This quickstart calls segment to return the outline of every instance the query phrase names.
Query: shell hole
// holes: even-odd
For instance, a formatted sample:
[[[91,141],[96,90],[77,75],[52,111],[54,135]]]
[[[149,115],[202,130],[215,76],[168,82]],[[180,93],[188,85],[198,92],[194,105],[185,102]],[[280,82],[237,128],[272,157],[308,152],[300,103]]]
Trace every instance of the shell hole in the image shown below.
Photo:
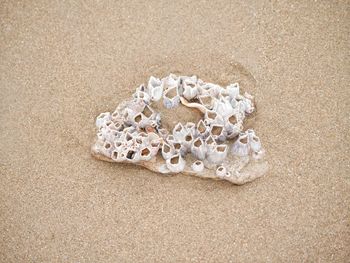
[[[218,116],[217,115],[215,112],[211,111],[212,112],[208,112],[207,116],[209,117],[207,118],[214,119]]]
[[[202,96],[204,97],[200,97],[200,100],[201,104],[205,105],[206,106],[210,106],[212,101],[212,98],[209,96]]]
[[[148,105],[146,105],[142,113],[148,118],[152,115],[153,112],[151,110]]]
[[[214,141],[212,137],[208,137],[208,139],[206,141],[207,145],[208,143],[209,145],[214,143]]]
[[[174,147],[177,151],[178,150],[181,148],[181,144],[179,143],[174,143]]]
[[[259,138],[255,136],[253,138],[254,141],[258,142],[259,140]]]
[[[169,150],[171,150],[169,145],[165,144],[164,143],[163,152],[167,153],[171,151]]]
[[[147,156],[151,153],[150,152],[148,148],[144,148],[141,152],[141,155],[143,156]]]
[[[247,144],[248,140],[247,141],[247,136],[243,137],[239,139],[242,144]]]
[[[190,88],[194,88],[195,86],[195,84],[193,83],[186,83],[188,87],[189,85]]]
[[[132,140],[132,136],[129,134],[127,134],[126,139],[128,141]]]
[[[151,143],[151,146],[154,147],[159,147],[159,142],[155,142]]]
[[[206,131],[206,127],[202,121],[201,121],[198,126],[198,130],[200,133],[204,133]]]
[[[179,124],[179,126],[178,124],[175,130],[176,132],[180,132],[182,129],[182,125]]]
[[[219,167],[218,169],[219,171],[223,171],[223,167]]]
[[[198,137],[195,142],[194,141],[194,145],[197,147],[200,147],[202,144],[202,142]]]
[[[134,119],[135,121],[135,122],[139,123],[142,119],[142,118],[141,114],[137,114],[139,115],[136,115]]]
[[[203,163],[200,161],[196,161],[195,164],[197,165],[201,165]]]
[[[170,88],[167,92],[166,94],[169,99],[171,99],[175,97],[176,95],[177,97],[177,91],[175,86],[174,88]]]
[[[235,115],[233,115],[229,117],[229,122],[233,124],[237,123],[237,119]]]
[[[111,145],[110,143],[106,143],[105,146],[106,149],[108,149],[112,146]]]
[[[115,146],[118,147],[119,147],[123,144],[120,142],[115,142]]]
[[[217,151],[222,152],[224,152],[226,148],[225,146],[218,146],[217,149]]]
[[[176,157],[172,157],[170,161],[172,164],[177,164],[179,161],[179,156],[174,156]]]
[[[113,158],[116,159],[118,158],[118,153],[119,152],[115,151],[113,153]]]
[[[192,136],[191,135],[187,135],[185,138],[186,142],[187,140],[188,142],[192,140]]]
[[[129,150],[127,154],[127,159],[133,159],[136,153],[135,151],[131,150]]]
[[[211,130],[212,134],[215,135],[220,135],[223,129],[223,127],[219,126],[213,126]]]
[[[142,132],[138,134],[140,135],[139,136],[143,137],[147,137],[147,134],[143,132]]]

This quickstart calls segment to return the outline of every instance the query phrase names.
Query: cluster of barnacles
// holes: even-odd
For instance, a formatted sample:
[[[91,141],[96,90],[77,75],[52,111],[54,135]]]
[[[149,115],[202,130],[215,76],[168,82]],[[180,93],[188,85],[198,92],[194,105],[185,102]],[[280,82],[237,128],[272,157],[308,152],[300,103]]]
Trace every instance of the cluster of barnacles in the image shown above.
[[[264,151],[261,146],[260,140],[251,128],[243,132],[243,120],[255,111],[253,97],[247,93],[241,96],[239,86],[236,82],[224,88],[212,83],[207,83],[196,77],[180,76],[172,74],[162,79],[150,77],[147,86],[143,85],[137,88],[130,101],[121,103],[113,113],[107,112],[100,114],[95,121],[98,131],[96,141],[92,148],[93,155],[101,159],[116,162],[127,162],[141,165],[151,170],[165,174],[184,173],[208,178],[221,179],[227,180],[237,184],[245,183],[263,175],[267,170],[267,164],[264,158]],[[161,114],[157,112],[151,107],[152,103],[162,101],[164,106],[169,109],[178,107],[181,102],[185,107],[195,108],[203,113],[203,117],[197,124],[190,122],[183,124],[179,122],[171,132],[161,125]]]

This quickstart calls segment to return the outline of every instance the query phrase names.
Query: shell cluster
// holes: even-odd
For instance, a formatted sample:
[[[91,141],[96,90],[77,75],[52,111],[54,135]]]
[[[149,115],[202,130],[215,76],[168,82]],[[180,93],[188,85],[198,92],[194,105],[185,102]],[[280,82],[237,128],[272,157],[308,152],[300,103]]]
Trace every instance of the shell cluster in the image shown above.
[[[137,88],[131,100],[121,103],[114,112],[106,112],[99,115],[96,120],[96,125],[98,130],[96,141],[92,148],[92,152],[95,157],[109,161],[134,163],[163,174],[170,174],[183,173],[202,177],[227,180],[237,184],[242,184],[261,176],[267,171],[267,164],[264,158],[264,152],[259,138],[252,129],[244,131],[243,126],[244,119],[255,111],[253,97],[247,93],[241,95],[239,84],[235,83],[224,87],[216,84],[205,82],[195,76],[178,76],[172,74],[162,79],[151,76],[147,85],[142,85]],[[169,131],[162,126],[160,112],[156,112],[152,107],[152,103],[161,103],[168,109],[179,107],[180,103],[187,107],[193,108],[202,112],[203,118],[197,123],[177,123],[173,129]]]

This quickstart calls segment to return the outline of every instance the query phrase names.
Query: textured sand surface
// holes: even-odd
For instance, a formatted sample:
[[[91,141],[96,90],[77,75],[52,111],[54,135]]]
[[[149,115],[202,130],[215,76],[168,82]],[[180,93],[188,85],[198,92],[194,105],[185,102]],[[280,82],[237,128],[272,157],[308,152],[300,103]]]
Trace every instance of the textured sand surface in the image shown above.
[[[350,214],[349,113],[350,107],[349,66],[350,3],[346,1],[222,1],[65,1],[1,1],[0,6],[1,31],[0,36],[0,262],[296,262],[346,262],[349,258],[350,235],[349,218]],[[254,126],[269,155],[270,170],[267,176],[244,186],[234,186],[228,183],[181,176],[166,178],[133,166],[112,164],[92,159],[89,149],[94,137],[94,118],[102,111],[111,110],[152,74],[162,76],[170,72],[199,75],[205,80],[225,83],[234,79],[234,62],[238,62],[256,78],[256,85],[246,87],[257,99],[259,109]]]

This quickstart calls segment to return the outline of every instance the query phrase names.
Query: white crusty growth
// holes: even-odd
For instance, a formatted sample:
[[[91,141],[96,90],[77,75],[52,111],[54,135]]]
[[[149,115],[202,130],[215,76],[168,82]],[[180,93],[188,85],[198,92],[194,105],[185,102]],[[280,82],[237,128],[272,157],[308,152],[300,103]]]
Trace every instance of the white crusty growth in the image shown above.
[[[113,113],[107,112],[101,113],[96,120],[97,134],[95,143],[92,148],[93,155],[100,159],[115,162],[127,162],[143,166],[153,171],[166,174],[182,173],[207,178],[226,180],[236,184],[243,184],[263,175],[267,170],[267,164],[264,158],[264,151],[259,138],[252,129],[243,130],[244,119],[252,113],[255,109],[253,97],[247,93],[241,96],[239,83],[230,84],[224,88],[219,85],[205,82],[195,76],[188,77],[171,74],[162,79],[151,76],[146,86],[142,84],[137,88],[130,101],[122,102]],[[161,115],[152,108],[152,103],[160,100],[166,108],[173,109],[181,105],[199,110],[203,114],[203,118],[197,123],[177,123],[170,131],[161,125]]]

